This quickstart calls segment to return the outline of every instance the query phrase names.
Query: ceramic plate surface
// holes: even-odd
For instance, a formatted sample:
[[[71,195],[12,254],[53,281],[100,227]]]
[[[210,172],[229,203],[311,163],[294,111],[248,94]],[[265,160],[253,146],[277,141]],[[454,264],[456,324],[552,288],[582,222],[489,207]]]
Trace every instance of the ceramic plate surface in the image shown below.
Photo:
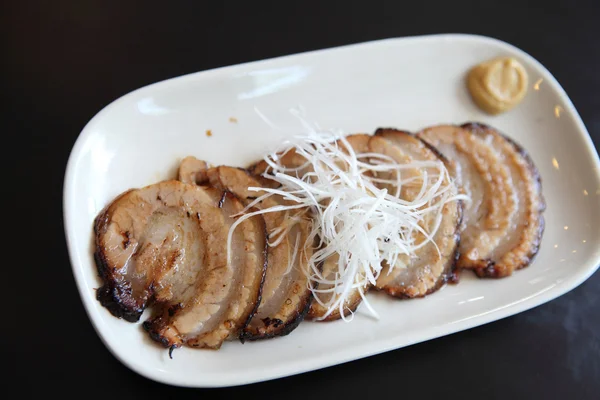
[[[460,331],[527,310],[562,295],[586,280],[597,268],[600,261],[600,171],[598,157],[586,128],[560,85],[542,65],[517,48],[494,39],[467,35],[439,35],[384,40],[294,55],[196,73],[150,85],[121,97],[97,114],[84,128],[72,151],[66,172],[64,191],[64,223],[72,267],[81,297],[92,323],[109,350],[128,367],[149,378],[174,385],[198,387],[230,386],[272,379],[338,364]],[[170,360],[166,351],[150,341],[141,326],[115,318],[95,300],[95,290],[100,284],[93,259],[92,222],[100,210],[117,195],[127,189],[147,185],[173,176],[180,159],[189,154],[216,164],[246,166],[282,140],[288,130],[274,130],[257,114],[257,109],[276,125],[298,128],[298,121],[291,116],[288,109],[302,105],[308,118],[325,128],[337,128],[349,133],[374,131],[378,126],[414,130],[434,124],[480,121],[498,128],[527,149],[540,171],[547,203],[545,236],[534,264],[504,280],[479,280],[464,272],[460,284],[447,287],[423,299],[400,301],[378,294],[369,294],[371,302],[382,318],[376,320],[360,309],[353,322],[318,323],[305,321],[290,336],[253,343],[226,342],[220,351],[178,349]],[[531,87],[523,103],[508,113],[495,117],[487,116],[472,104],[464,85],[465,72],[475,64],[496,56],[514,56],[522,62],[529,73]]]

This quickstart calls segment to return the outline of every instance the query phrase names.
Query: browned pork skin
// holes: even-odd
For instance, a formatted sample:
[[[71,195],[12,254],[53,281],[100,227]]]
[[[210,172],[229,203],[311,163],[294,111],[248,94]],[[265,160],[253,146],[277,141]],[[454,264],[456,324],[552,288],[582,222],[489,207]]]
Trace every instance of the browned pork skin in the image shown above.
[[[309,220],[302,218],[292,224],[290,231],[277,246],[268,246],[268,265],[262,293],[262,299],[255,315],[244,329],[240,336],[241,340],[254,340],[285,335],[293,331],[304,318],[310,305],[312,294],[308,286],[307,261],[311,256],[313,250],[312,243],[305,245],[308,240],[310,230]],[[247,204],[265,193],[249,191],[248,187],[261,187],[260,183],[245,171],[237,168],[221,166],[208,170],[208,177],[211,185],[232,192]],[[263,215],[268,234],[292,221],[287,212],[268,212]],[[256,208],[261,209],[273,207],[286,202],[278,196],[272,196],[257,204]],[[298,243],[299,250],[294,258],[294,249]]]
[[[546,207],[542,192],[541,178],[537,169],[527,152],[515,142],[489,126],[476,123],[469,123],[461,126],[481,138],[492,146],[507,166],[516,192],[518,207],[508,233],[489,256],[484,267],[476,269],[478,276],[495,277],[503,277],[511,275],[513,271],[528,266],[537,254],[544,231],[544,220],[543,213]]]
[[[452,201],[445,204],[442,209],[442,220],[437,232],[433,238],[439,249],[439,254],[432,242],[417,251],[414,258],[400,257],[393,269],[385,264],[377,281],[376,287],[395,297],[404,298],[422,297],[439,289],[451,277],[455,264],[459,239],[459,229],[462,212],[461,201]],[[372,152],[384,154],[390,157],[399,163],[407,163],[413,161],[440,160],[447,162],[443,157],[428,145],[409,133],[393,129],[378,129],[369,143]],[[417,187],[411,188],[409,184],[400,194],[401,198],[410,199],[414,197],[418,191]],[[408,174],[418,177],[421,170],[409,170]],[[390,179],[390,176],[383,176],[384,179]]]
[[[105,285],[98,292],[98,300],[115,315],[136,322],[146,306],[154,303],[158,310],[155,317],[143,324],[154,339],[171,348],[187,343],[193,346],[217,348],[226,337],[243,326],[254,310],[259,300],[261,285],[265,269],[264,254],[264,227],[257,222],[248,221],[239,226],[233,241],[232,263],[228,263],[225,245],[231,219],[227,216],[242,209],[240,202],[216,189],[207,189],[174,181],[166,181],[139,189],[129,191],[116,198],[97,218],[95,227],[96,237],[96,260]]]

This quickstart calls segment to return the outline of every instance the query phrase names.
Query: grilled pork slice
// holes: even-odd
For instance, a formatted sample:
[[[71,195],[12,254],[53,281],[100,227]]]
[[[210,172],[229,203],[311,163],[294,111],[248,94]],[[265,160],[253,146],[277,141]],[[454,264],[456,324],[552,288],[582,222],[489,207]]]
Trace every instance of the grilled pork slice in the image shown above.
[[[409,201],[413,201],[420,191],[424,177],[425,169],[420,167],[402,169],[400,174],[396,171],[378,171],[374,177],[376,185],[381,189],[386,188],[390,195]],[[416,159],[410,155],[409,151],[405,151],[399,146],[389,143],[395,138],[402,138],[402,135],[413,136],[408,132],[388,129],[384,130],[377,130],[377,135],[370,137],[369,147],[370,151],[390,158],[399,164],[407,164],[413,161],[422,159],[418,157]],[[402,179],[402,183],[398,186],[398,179]]]
[[[457,180],[462,192],[470,198],[465,207],[459,251],[458,267],[477,269],[485,267],[489,258],[494,250],[507,234],[517,209],[514,187],[507,167],[494,149],[487,143],[467,130],[454,126],[437,126],[421,131],[418,136],[438,149],[452,161],[456,172]]]
[[[289,149],[289,150],[278,155],[280,164],[290,169],[285,172],[288,174],[297,177],[301,177],[306,173],[310,171],[310,168],[307,164],[307,160],[302,156],[296,153],[294,149]],[[264,177],[263,174],[266,173],[271,172],[271,167],[264,159],[248,167],[248,170],[261,185],[262,187],[275,188],[279,186],[279,183],[273,180]]]
[[[98,299],[112,314],[132,322],[137,321],[146,307],[153,298],[159,298],[165,301],[186,296],[187,287],[197,279],[202,269],[202,261],[205,256],[205,234],[200,228],[198,217],[203,219],[219,213],[214,197],[210,192],[175,181],[168,181],[125,192],[108,205],[95,219],[95,255],[96,263],[104,284],[97,292]]]
[[[311,304],[307,319],[323,321],[331,321],[340,319],[342,316],[339,307],[334,310],[326,317],[325,316],[328,310],[328,304],[332,304],[334,294],[331,290],[333,289],[333,284],[320,284],[317,290],[317,295]],[[334,280],[339,270],[339,255],[336,253],[327,258],[323,263],[322,270],[323,277],[330,281]],[[347,300],[343,306],[344,316],[347,316],[356,310],[362,301],[361,292],[357,289],[353,289],[349,294]],[[368,288],[363,288],[363,294],[367,294]]]
[[[234,235],[230,264],[227,260],[226,243],[228,228],[233,221],[228,215],[242,210],[242,204],[231,196],[215,189],[207,189],[174,181],[167,181],[130,191],[116,198],[97,218],[95,227],[96,237],[96,260],[105,285],[98,290],[98,300],[115,315],[136,322],[147,305],[154,304],[158,310],[155,317],[143,324],[153,338],[168,347],[177,347],[185,343],[201,347],[218,347],[224,337],[241,328],[251,315],[259,300],[262,278],[265,271],[265,240],[264,226],[257,221],[248,220],[240,225]]]
[[[307,317],[309,319],[328,321],[340,319],[342,315],[337,309],[325,317],[328,309],[327,304],[333,304],[332,291],[334,284],[320,284],[317,293],[318,298],[312,301]],[[293,148],[279,156],[279,164],[285,168],[285,172],[290,175],[301,178],[307,173],[312,171],[312,167],[303,156],[297,154]],[[369,151],[368,144],[370,136],[365,134],[348,135],[345,139],[355,153],[365,153]],[[334,280],[338,271],[338,264],[339,256],[333,255],[322,263],[322,273],[325,280],[330,281]],[[348,297],[348,301],[343,305],[345,316],[356,310],[362,299],[359,288],[353,290]],[[269,165],[266,161],[262,160],[249,168],[252,174],[260,176],[271,169]],[[267,178],[260,182],[267,187],[276,187],[278,183]],[[349,152],[347,146],[341,140],[335,143],[343,152]],[[363,294],[367,291],[368,287],[362,288]]]
[[[537,254],[544,231],[544,220],[543,213],[546,207],[542,191],[541,179],[538,171],[532,160],[525,150],[512,140],[506,137],[491,127],[475,123],[471,123],[461,126],[488,143],[499,155],[503,162],[508,168],[516,194],[517,210],[512,220],[508,231],[496,247],[486,258],[482,264],[476,271],[479,276],[494,277],[503,277],[511,275],[513,271],[528,266]]]
[[[200,160],[192,156],[186,156],[181,162],[178,171],[178,180],[184,183],[191,184],[196,184],[200,185],[206,182],[207,178],[206,172],[208,168],[208,165],[206,161]]]
[[[346,141],[350,144],[352,150],[357,156],[362,153],[366,153],[370,151],[369,146],[369,141],[372,136],[367,134],[362,133],[358,133],[345,136]],[[336,144],[342,150],[347,153],[349,152],[347,146],[344,145],[342,140],[338,140]]]
[[[271,244],[268,248],[268,265],[262,293],[262,299],[255,315],[244,329],[240,337],[243,340],[253,340],[290,334],[304,318],[313,297],[308,284],[307,261],[311,256],[314,246],[309,242],[310,222],[306,218],[290,216],[288,212],[268,212],[263,215]],[[245,171],[237,168],[222,166],[208,170],[209,182],[215,187],[232,192],[247,204],[265,193],[249,191],[248,187],[261,187],[260,183]],[[277,196],[271,196],[255,206],[259,209],[274,207],[286,203],[283,199]],[[281,228],[286,228],[279,242],[279,236],[272,233],[281,231]]]
[[[266,269],[266,241],[265,228],[261,218],[251,218],[241,223],[233,232],[231,246],[231,257],[228,261],[228,233],[235,220],[233,216],[243,210],[243,205],[234,195],[225,192],[220,198],[213,198],[219,208],[208,217],[199,218],[200,229],[205,233],[205,251],[201,274],[188,289],[188,296],[180,301],[172,301],[162,302],[162,306],[152,319],[144,323],[144,327],[150,334],[153,339],[172,349],[185,344],[194,347],[218,349],[227,338],[237,336],[253,315],[260,300],[261,288]],[[209,189],[213,194],[216,189]]]
[[[328,305],[332,304],[339,298],[333,294],[334,283],[321,283],[317,289],[315,299],[312,303],[308,314],[307,319],[322,321],[331,321],[340,319],[342,316],[339,307],[327,315]],[[344,137],[357,157],[361,154],[370,152],[369,145],[370,135],[364,134],[354,134]],[[343,315],[347,316],[356,310],[362,301],[361,289],[364,295],[369,291],[370,284],[360,289],[356,288],[351,290],[343,306],[344,311]],[[323,261],[322,270],[322,276],[327,281],[334,282],[340,268],[338,255],[337,253],[330,256]],[[350,149],[339,139],[336,144],[343,151],[348,153]],[[361,157],[361,161],[368,162],[368,160]],[[300,162],[306,161],[302,158]]]
[[[279,165],[285,168],[285,173],[294,177],[301,178],[307,173],[312,172],[312,164],[303,156],[296,153],[295,149],[291,148],[282,153],[278,154],[278,159]],[[265,187],[274,188],[279,186],[279,183],[268,178],[264,178],[263,174],[271,172],[271,167],[264,159],[252,165],[247,170]],[[370,135],[364,134],[353,134],[345,137],[352,148],[355,152],[365,152],[369,150],[367,146]],[[347,149],[340,139],[334,144],[347,153]]]
[[[414,257],[400,257],[392,269],[390,265],[384,265],[377,281],[376,287],[395,297],[406,298],[422,297],[437,290],[451,277],[455,264],[459,239],[459,230],[462,213],[461,201],[450,201],[443,204],[441,222],[433,239],[437,247],[431,242],[416,251]],[[372,152],[387,155],[399,163],[404,164],[413,161],[446,161],[442,156],[424,142],[409,133],[393,129],[378,129],[369,143]],[[416,169],[409,169],[402,178],[409,180],[398,195],[405,200],[413,200],[420,190],[422,183],[421,175],[423,171]],[[447,177],[443,185],[450,185],[452,191],[457,191],[454,185]],[[428,231],[433,225],[433,221],[428,219],[423,226]],[[426,168],[429,176],[438,173],[437,169]],[[382,179],[394,179],[390,176],[383,176]],[[419,236],[418,241],[424,239]]]
[[[523,222],[518,192],[525,190],[519,182],[523,178],[510,171],[516,168],[517,154],[507,157],[498,146],[506,146],[507,142],[502,137],[493,142],[493,135],[488,141],[484,135],[474,134],[471,130],[456,126],[436,126],[422,131],[417,135],[437,148],[454,162],[458,175],[458,180],[463,192],[469,196],[471,201],[467,202],[461,237],[460,254],[458,267],[473,269],[480,276],[505,276],[510,274],[515,266],[501,265],[494,267],[515,240],[519,240],[519,227]],[[529,168],[525,160],[523,168]]]

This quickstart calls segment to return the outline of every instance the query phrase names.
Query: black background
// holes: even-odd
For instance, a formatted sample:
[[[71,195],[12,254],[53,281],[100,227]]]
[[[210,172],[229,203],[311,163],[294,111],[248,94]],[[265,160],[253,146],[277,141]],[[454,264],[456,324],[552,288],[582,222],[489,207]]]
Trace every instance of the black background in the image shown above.
[[[3,277],[2,362],[9,370],[2,390],[25,395],[35,392],[40,396],[73,394],[84,397],[128,398],[171,395],[210,399],[249,396],[297,398],[368,398],[375,397],[420,398],[456,396],[466,399],[540,398],[598,398],[600,389],[600,274],[595,274],[578,288],[554,301],[518,315],[474,329],[358,361],[271,382],[214,391],[177,388],[149,381],[126,368],[109,353],[94,331],[83,308],[72,275],[64,239],[62,215],[62,183],[68,155],[82,127],[100,109],[123,94],[147,84],[184,74],[226,65],[375,39],[433,33],[476,33],[503,39],[521,48],[543,63],[566,89],[598,147],[600,140],[600,1],[550,1],[538,2],[485,0],[473,1],[279,1],[213,2],[120,1],[55,1],[3,2],[0,25],[2,41],[2,162],[9,185],[4,185],[3,208],[5,264]]]

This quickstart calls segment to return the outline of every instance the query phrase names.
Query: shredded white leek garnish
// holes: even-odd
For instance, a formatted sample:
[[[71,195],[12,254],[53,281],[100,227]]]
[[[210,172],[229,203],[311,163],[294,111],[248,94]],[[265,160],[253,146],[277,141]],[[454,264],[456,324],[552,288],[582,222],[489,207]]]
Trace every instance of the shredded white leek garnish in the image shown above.
[[[337,309],[346,321],[353,319],[353,312],[346,316],[348,298],[358,290],[366,308],[378,319],[378,315],[368,302],[364,290],[369,284],[374,285],[381,272],[384,263],[394,268],[399,257],[413,257],[416,251],[430,243],[437,249],[434,238],[442,218],[442,207],[448,202],[461,199],[442,161],[417,161],[401,164],[382,154],[357,154],[342,133],[323,130],[305,120],[297,110],[291,111],[302,123],[302,132],[285,141],[281,147],[263,158],[269,166],[263,176],[278,183],[278,188],[254,187],[248,189],[265,193],[249,204],[230,230],[229,241],[236,226],[250,216],[272,212],[286,212],[290,214],[282,226],[270,232],[269,245],[277,246],[300,219],[309,216],[312,220],[309,241],[300,244],[297,236],[291,239],[295,246],[292,262],[296,259],[299,245],[301,252],[315,240],[316,249],[308,261],[309,287],[313,293],[315,301],[327,309],[324,319]],[[281,164],[281,156],[288,151],[293,151],[307,161],[294,169]],[[321,264],[335,253],[339,256],[335,277],[321,274]],[[279,197],[278,205],[251,212],[246,212],[269,196]],[[409,186],[414,194],[410,199],[400,198],[401,189]],[[417,169],[421,171],[421,175],[402,178],[404,172]],[[394,189],[390,194],[383,186]]]

